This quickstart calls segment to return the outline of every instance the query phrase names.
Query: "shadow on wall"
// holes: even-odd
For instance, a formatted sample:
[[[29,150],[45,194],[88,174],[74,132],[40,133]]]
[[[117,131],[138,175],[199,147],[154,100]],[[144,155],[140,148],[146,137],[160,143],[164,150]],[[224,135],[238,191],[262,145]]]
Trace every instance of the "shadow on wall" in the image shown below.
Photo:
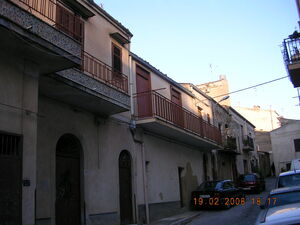
[[[184,176],[181,177],[182,181],[182,195],[184,207],[189,207],[191,195],[191,192],[195,190],[199,185],[198,180],[196,175],[193,175],[193,172],[190,161],[186,164],[186,168],[184,171]]]

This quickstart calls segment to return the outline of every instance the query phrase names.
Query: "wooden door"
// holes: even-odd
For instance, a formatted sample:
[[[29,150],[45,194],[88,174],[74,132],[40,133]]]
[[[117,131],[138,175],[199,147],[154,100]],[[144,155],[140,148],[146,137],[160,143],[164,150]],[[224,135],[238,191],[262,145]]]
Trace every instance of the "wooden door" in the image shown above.
[[[122,225],[125,224],[132,224],[133,222],[133,216],[132,209],[133,211],[132,200],[132,190],[131,169],[131,157],[129,152],[127,151],[122,151],[119,157],[119,189],[120,211],[120,220]]]
[[[172,104],[171,110],[172,108],[172,114],[171,119],[172,117],[172,122],[181,127],[183,127],[183,111],[181,105],[182,107],[181,93],[172,87],[171,88],[171,101],[176,104]]]
[[[179,187],[179,191],[180,197],[179,195],[180,199],[180,206],[183,207],[184,207],[183,198],[182,184],[182,180],[181,175],[182,177],[182,171],[185,169],[181,167],[178,167],[178,175]]]
[[[22,178],[22,157],[21,138],[18,136],[5,134],[1,133],[0,136],[0,225],[21,225],[21,199],[22,188],[21,184]]]
[[[77,138],[71,135],[63,135],[59,140],[57,144],[56,155],[56,203],[55,207],[56,217],[56,225],[81,225],[81,214],[80,205],[81,201],[80,184],[80,158],[81,146]]]
[[[137,97],[137,101],[138,117],[151,117],[153,116],[152,109],[152,101],[151,84],[150,73],[147,71],[138,66],[136,68],[136,81]]]

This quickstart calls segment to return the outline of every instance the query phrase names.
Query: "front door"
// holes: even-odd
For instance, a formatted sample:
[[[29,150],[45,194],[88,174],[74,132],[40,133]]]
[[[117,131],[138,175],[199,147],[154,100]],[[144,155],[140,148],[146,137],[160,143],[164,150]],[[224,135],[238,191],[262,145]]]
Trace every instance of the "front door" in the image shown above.
[[[21,225],[21,198],[22,188],[21,184],[22,176],[22,167],[21,169],[22,161],[22,157],[21,138],[18,136],[5,134],[1,133],[0,136],[0,225]]]
[[[80,159],[81,147],[80,143],[75,136],[66,134],[62,136],[59,140],[57,144],[56,151],[56,203],[55,207],[56,217],[56,225],[81,225],[81,215],[80,204],[81,200],[80,195]]]
[[[131,157],[129,152],[127,151],[122,151],[119,157],[119,188],[120,210],[120,216],[121,224],[129,224],[133,223],[133,218],[132,209],[133,211],[132,202],[132,190],[131,169]]]
[[[152,115],[152,103],[151,98],[152,100],[151,86],[150,73],[138,66],[136,68],[136,80],[137,96],[137,100],[138,116],[141,117],[151,117]]]

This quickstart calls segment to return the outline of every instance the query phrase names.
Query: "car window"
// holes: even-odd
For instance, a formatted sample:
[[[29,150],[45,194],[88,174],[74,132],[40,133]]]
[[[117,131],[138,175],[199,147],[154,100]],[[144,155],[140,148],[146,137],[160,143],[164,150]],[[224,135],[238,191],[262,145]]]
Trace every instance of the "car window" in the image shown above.
[[[279,189],[281,187],[288,187],[293,186],[300,185],[300,174],[291,174],[293,175],[283,176],[279,177],[278,181],[278,185]]]
[[[198,191],[205,190],[211,190],[218,189],[220,188],[222,183],[217,181],[209,181],[207,182],[203,182],[197,189]]]
[[[247,182],[251,182],[256,181],[256,179],[255,175],[251,174],[247,175],[246,174],[243,178],[243,181]]]
[[[288,204],[296,203],[300,203],[300,191],[293,191],[295,192],[290,192],[278,194],[271,195],[269,199],[266,203],[269,208],[280,206]]]
[[[223,183],[223,188],[225,189],[232,188],[233,187],[231,183],[232,182],[227,182]]]

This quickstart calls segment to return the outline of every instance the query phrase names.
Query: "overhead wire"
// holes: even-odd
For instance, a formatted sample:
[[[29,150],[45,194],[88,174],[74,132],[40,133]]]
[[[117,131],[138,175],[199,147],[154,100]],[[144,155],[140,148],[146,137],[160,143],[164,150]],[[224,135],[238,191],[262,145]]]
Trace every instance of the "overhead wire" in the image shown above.
[[[212,98],[216,98],[221,97],[232,94],[243,91],[254,88],[264,85],[280,80],[284,79],[289,77],[290,76],[285,76],[283,77],[282,77],[275,79],[265,82],[255,85],[254,85],[244,88],[234,91],[224,94],[212,97]]]

